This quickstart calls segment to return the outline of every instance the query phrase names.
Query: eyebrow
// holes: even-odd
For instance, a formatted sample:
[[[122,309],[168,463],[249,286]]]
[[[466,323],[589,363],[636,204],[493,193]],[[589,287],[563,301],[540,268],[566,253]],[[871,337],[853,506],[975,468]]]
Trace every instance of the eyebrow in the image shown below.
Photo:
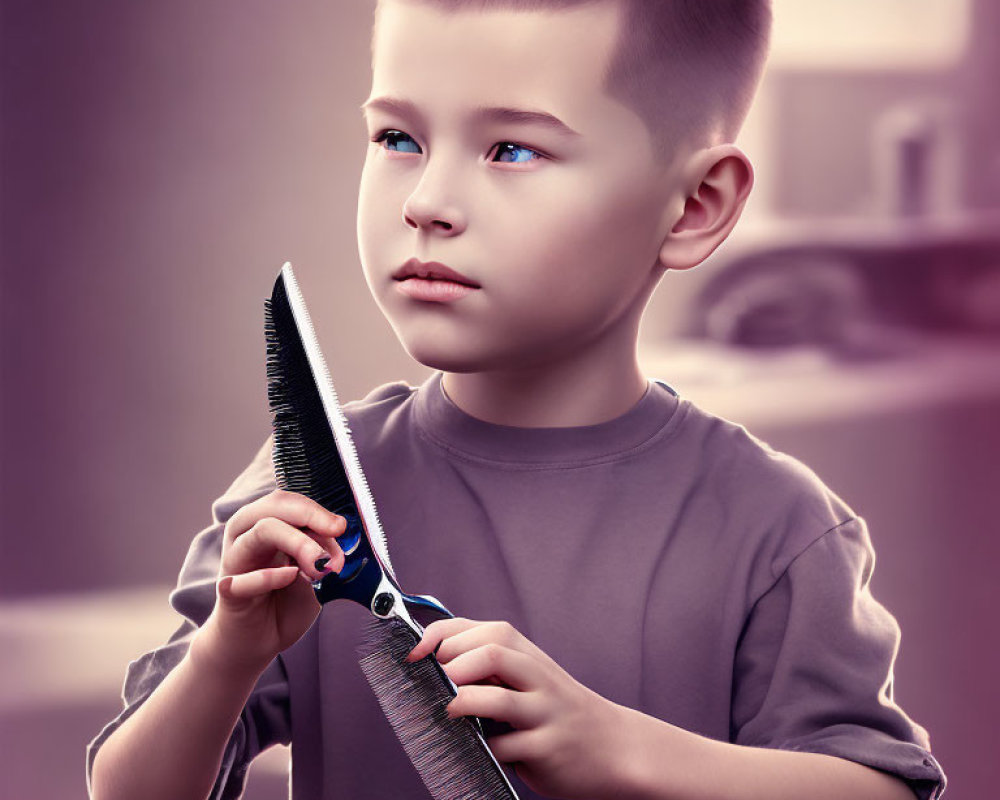
[[[546,112],[495,106],[477,106],[471,111],[471,116],[491,122],[514,124],[530,124],[547,128],[560,135],[579,138],[580,134],[553,115]],[[391,113],[414,117],[422,120],[423,116],[415,104],[405,99],[385,96],[368,99],[360,107],[366,117],[369,109],[379,109]]]

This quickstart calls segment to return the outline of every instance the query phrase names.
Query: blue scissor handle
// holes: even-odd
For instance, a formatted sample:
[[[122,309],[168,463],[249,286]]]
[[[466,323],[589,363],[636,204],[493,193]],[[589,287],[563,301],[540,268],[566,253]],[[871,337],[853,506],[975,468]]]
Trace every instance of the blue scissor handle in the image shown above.
[[[317,600],[322,604],[338,599],[348,599],[360,604],[379,616],[385,616],[379,610],[376,595],[386,576],[378,559],[374,553],[360,517],[357,513],[346,511],[341,513],[347,522],[347,529],[336,539],[345,555],[345,563],[339,573],[331,573],[312,583]],[[429,596],[404,594],[389,578],[407,608],[422,625],[429,624],[423,620],[454,616],[440,602]]]
[[[376,594],[383,583],[384,573],[372,550],[371,545],[359,516],[348,512],[342,514],[347,521],[347,529],[337,540],[345,555],[345,564],[339,573],[331,573],[312,583],[317,599],[322,604],[338,599],[348,599],[360,604],[378,616],[386,616],[379,611]],[[411,619],[423,628],[435,620],[454,617],[452,613],[433,597],[424,595],[409,595],[404,593],[391,581],[407,610]],[[483,738],[508,732],[514,730],[508,724],[472,717]],[[437,667],[443,683],[451,687],[451,682],[438,664]],[[414,630],[414,634],[418,639],[421,632]]]
[[[345,562],[339,573],[329,573],[312,584],[317,600],[322,604],[341,598],[353,600],[369,609],[383,575],[381,567],[372,550],[359,516],[349,512],[340,514],[347,520],[347,529],[337,540],[345,555]]]

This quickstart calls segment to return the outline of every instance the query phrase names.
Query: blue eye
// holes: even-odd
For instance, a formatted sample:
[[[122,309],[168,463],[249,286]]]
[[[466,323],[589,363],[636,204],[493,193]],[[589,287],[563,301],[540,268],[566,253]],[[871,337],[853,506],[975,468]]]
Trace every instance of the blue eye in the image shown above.
[[[496,157],[490,160],[496,163],[525,163],[545,157],[539,152],[527,147],[511,142],[498,142],[496,149]],[[372,141],[378,143],[386,142],[386,148],[394,152],[421,153],[420,149],[410,136],[398,130],[390,129],[382,132]]]
[[[393,148],[386,148],[399,152],[403,152],[420,153],[419,148],[407,134],[397,130],[385,130],[372,141],[379,143],[386,141],[395,144],[399,144],[402,139],[408,140],[414,149],[396,150]]]
[[[504,163],[524,163],[542,157],[538,152],[531,149],[512,142],[501,142],[497,148],[496,152],[497,158],[493,159],[495,161],[500,161]],[[514,158],[503,160],[499,156],[515,154],[518,150],[523,153],[533,154],[533,157],[522,158],[515,156]]]

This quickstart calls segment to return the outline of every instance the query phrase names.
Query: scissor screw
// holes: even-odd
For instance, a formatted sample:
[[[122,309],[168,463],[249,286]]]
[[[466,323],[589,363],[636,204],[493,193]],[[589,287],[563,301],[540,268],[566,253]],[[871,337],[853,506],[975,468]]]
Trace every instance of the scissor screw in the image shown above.
[[[394,604],[394,598],[392,594],[388,593],[382,593],[375,597],[372,607],[375,614],[382,617],[388,615]]]

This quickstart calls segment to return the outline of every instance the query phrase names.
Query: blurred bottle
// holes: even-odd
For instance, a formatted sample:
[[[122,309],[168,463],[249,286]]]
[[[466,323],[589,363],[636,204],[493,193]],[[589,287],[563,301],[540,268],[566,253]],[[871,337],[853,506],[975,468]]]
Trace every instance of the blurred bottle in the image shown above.
[[[959,210],[961,163],[954,115],[948,105],[938,102],[895,106],[883,113],[875,122],[872,139],[874,188],[874,209],[879,215],[893,219],[916,218],[930,216],[952,216]]]

